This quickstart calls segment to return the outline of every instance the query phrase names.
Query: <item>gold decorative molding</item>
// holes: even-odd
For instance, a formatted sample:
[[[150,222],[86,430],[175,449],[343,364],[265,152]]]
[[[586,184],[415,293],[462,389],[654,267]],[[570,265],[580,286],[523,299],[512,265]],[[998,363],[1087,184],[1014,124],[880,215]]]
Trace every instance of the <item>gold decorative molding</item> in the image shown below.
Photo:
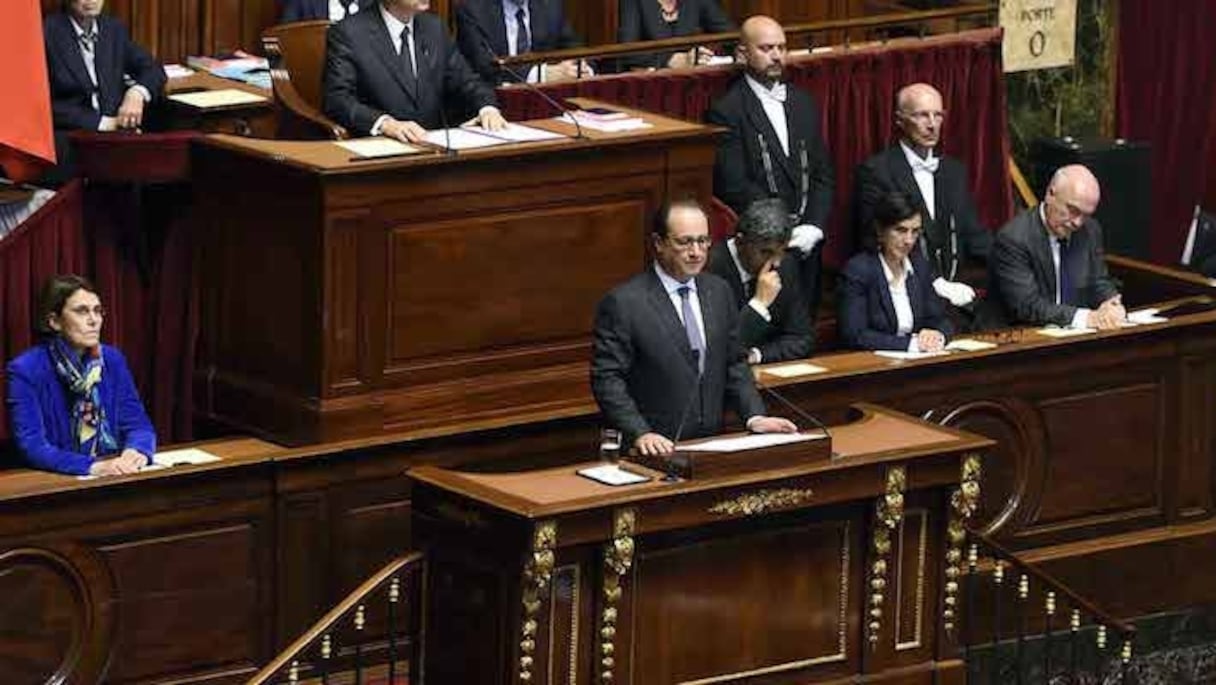
[[[899,641],[902,630],[903,602],[903,583],[897,580],[894,614],[895,620],[893,634],[894,645],[897,652],[920,648],[923,644],[923,630],[926,575],[926,560],[928,545],[928,528],[929,514],[926,509],[913,509],[905,512],[905,517],[897,532],[899,544],[896,554],[897,561],[895,578],[901,579],[903,574],[903,562],[905,558],[905,528],[911,519],[919,520],[916,536],[916,576],[913,618],[913,638],[909,641]]]
[[[813,498],[813,492],[811,488],[799,489],[786,488],[773,490],[761,490],[756,492],[743,494],[731,499],[721,501],[711,506],[707,511],[712,514],[735,516],[750,516],[763,514],[773,510],[788,508],[806,503]]]
[[[972,517],[978,509],[980,496],[980,480],[982,473],[982,464],[980,455],[972,453],[964,456],[961,469],[960,484],[952,493],[950,498],[951,508],[947,529],[946,562],[944,566],[945,580],[943,592],[943,607],[942,612],[943,628],[948,632],[955,630],[958,613],[959,584],[964,568],[963,547],[966,541],[966,521]]]
[[[615,676],[615,642],[618,614],[618,604],[622,596],[622,577],[631,570],[633,563],[635,545],[633,537],[636,529],[636,510],[629,508],[620,508],[613,513],[613,537],[604,547],[605,573],[603,583],[603,605],[600,630],[600,683],[613,683]]]
[[[523,619],[521,627],[519,670],[520,682],[531,682],[535,658],[537,633],[539,625],[536,617],[549,586],[554,569],[557,534],[557,526],[555,521],[543,521],[534,528],[531,554],[524,566],[522,580],[522,589]]]
[[[877,501],[871,544],[872,561],[870,567],[870,578],[867,619],[867,638],[871,648],[877,647],[882,626],[883,608],[888,580],[888,573],[892,543],[891,534],[902,522],[904,511],[904,493],[907,483],[906,469],[900,465],[887,469],[885,492]]]
[[[569,657],[565,666],[568,671],[565,675],[565,682],[569,685],[576,685],[577,677],[580,621],[579,620],[581,572],[580,565],[576,563],[562,566],[555,569],[553,582],[550,591],[549,624],[549,645],[557,644],[557,635],[555,629],[558,623],[556,611],[556,603],[552,598],[562,580],[563,575],[569,575],[571,605],[569,614],[570,630],[568,641]],[[556,670],[559,665],[551,658],[548,683],[557,683]]]

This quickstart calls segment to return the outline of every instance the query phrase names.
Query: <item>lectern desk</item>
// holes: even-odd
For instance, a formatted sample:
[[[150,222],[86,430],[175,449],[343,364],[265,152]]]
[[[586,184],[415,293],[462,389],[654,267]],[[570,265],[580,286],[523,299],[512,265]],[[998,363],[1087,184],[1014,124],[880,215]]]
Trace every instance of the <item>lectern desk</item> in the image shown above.
[[[437,152],[377,160],[352,161],[352,153],[331,141],[275,141],[216,135],[198,141],[193,152],[193,173],[203,215],[200,223],[202,316],[198,394],[203,412],[226,423],[297,444],[498,420],[554,416],[585,411],[592,322],[596,302],[609,289],[644,267],[648,217],[666,197],[711,197],[714,127],[639,112],[650,127],[616,134],[584,129],[586,137],[466,150],[452,157]],[[549,120],[535,125],[572,133],[574,127]]]
[[[957,601],[957,586],[946,586],[947,567],[961,564],[961,538],[947,535],[948,524],[958,532],[977,495],[980,457],[992,441],[867,405],[858,405],[854,422],[833,428],[836,460],[803,462],[796,457],[780,468],[720,478],[609,487],[576,475],[574,465],[524,472],[459,471],[427,466],[412,470],[415,540],[429,553],[424,672],[429,682],[495,684],[632,683],[638,685],[725,683],[804,683],[865,674],[907,683],[929,683],[945,675],[961,680],[962,672],[940,620]]]

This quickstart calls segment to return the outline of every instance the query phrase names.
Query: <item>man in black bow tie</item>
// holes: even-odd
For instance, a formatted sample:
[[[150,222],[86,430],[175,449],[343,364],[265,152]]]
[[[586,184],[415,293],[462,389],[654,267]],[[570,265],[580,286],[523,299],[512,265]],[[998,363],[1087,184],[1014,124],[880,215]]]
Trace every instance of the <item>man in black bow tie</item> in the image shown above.
[[[834,187],[834,175],[822,133],[822,120],[819,107],[810,94],[783,81],[786,55],[786,37],[780,24],[766,16],[754,16],[743,22],[736,59],[746,65],[744,71],[712,106],[707,115],[708,122],[728,128],[727,134],[719,138],[714,174],[714,193],[740,215],[755,199],[780,198],[790,210],[794,225],[789,243],[794,258],[799,260],[799,280],[812,317],[816,314],[819,303],[822,248]]]
[[[938,149],[946,115],[941,94],[929,84],[917,83],[903,88],[897,93],[894,120],[900,137],[894,145],[868,159],[857,168],[854,185],[853,215],[855,235],[862,246],[873,236],[873,208],[879,198],[893,192],[903,192],[918,200],[923,228],[919,248],[933,269],[933,289],[957,308],[965,306],[975,300],[976,292],[961,280],[960,266],[970,259],[981,265],[986,262],[992,241],[991,232],[980,224],[966,180],[966,169],[959,160],[941,155]]]

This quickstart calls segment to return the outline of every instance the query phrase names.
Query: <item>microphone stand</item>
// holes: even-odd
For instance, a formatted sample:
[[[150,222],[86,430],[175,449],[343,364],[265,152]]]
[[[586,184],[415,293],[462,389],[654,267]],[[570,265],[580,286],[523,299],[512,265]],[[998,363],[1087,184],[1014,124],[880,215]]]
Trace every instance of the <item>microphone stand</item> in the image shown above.
[[[763,390],[797,415],[813,424],[830,440],[832,439],[832,434],[826,425],[811,413],[804,410],[778,392],[776,389],[766,385],[756,385],[759,389]],[[840,456],[834,450],[830,455],[834,458]]]

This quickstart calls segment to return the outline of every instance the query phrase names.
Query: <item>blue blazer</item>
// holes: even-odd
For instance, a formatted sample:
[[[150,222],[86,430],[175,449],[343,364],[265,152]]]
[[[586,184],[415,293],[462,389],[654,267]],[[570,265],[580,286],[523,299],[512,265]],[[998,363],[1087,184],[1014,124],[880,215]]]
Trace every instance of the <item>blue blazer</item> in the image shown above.
[[[879,256],[876,252],[866,251],[851,258],[841,273],[837,291],[839,333],[845,346],[860,349],[906,351],[912,335],[897,335],[898,320]],[[937,330],[949,338],[952,332],[950,324],[944,313],[942,300],[931,287],[932,272],[929,264],[919,252],[913,251],[911,258],[913,270],[907,280],[907,288],[914,319],[913,333],[926,328]]]
[[[69,394],[57,375],[49,353],[43,344],[24,352],[7,364],[7,394],[13,437],[19,450],[31,466],[46,470],[79,475],[87,474],[94,460],[89,456],[75,451],[75,441],[72,434]],[[156,438],[154,430],[142,404],[124,357],[117,349],[102,344],[104,370],[99,392],[103,408],[121,450],[130,448],[150,457],[156,452]]]

